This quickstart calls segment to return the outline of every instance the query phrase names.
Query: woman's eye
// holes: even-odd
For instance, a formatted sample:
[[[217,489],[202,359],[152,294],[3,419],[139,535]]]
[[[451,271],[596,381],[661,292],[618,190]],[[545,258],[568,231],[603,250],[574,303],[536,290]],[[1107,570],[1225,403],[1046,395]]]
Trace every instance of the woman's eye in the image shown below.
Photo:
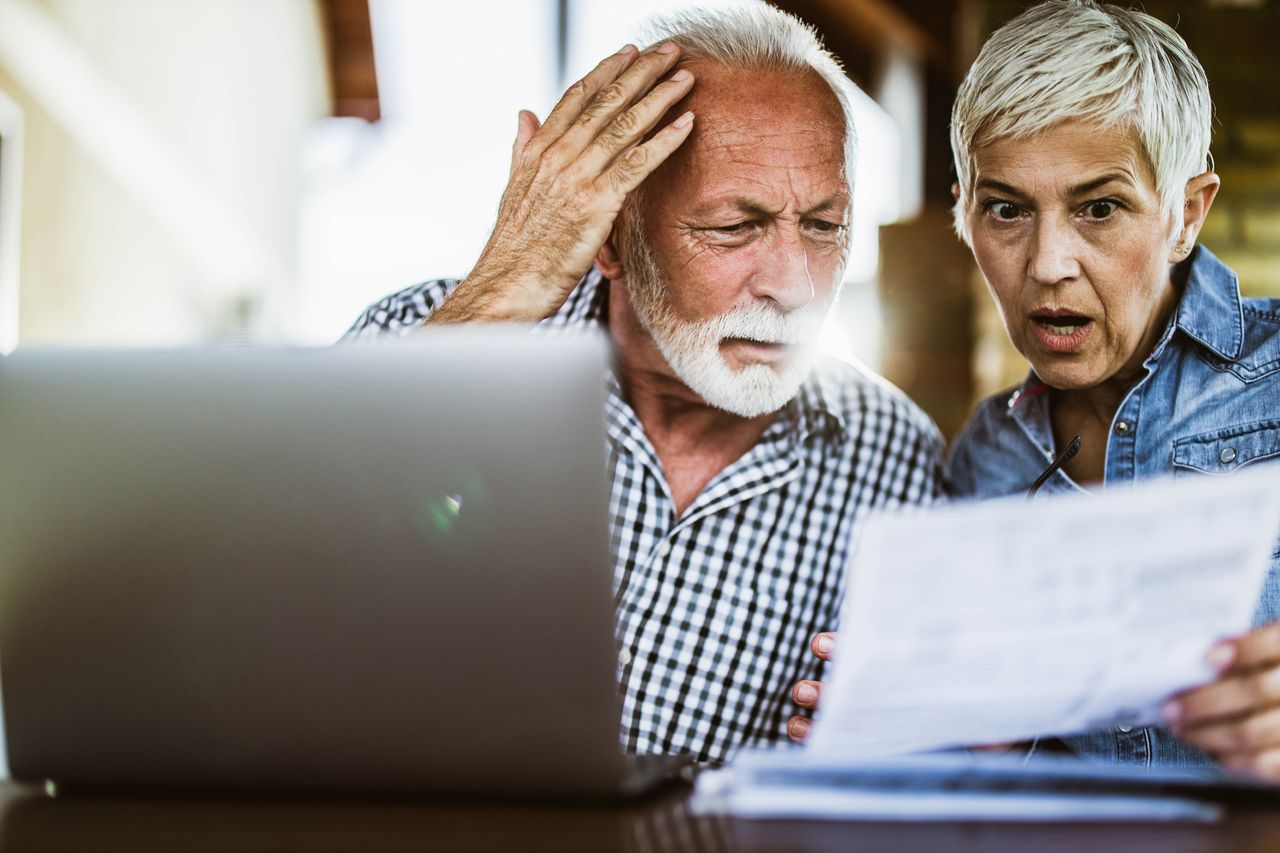
[[[1091,219],[1102,220],[1109,218],[1119,206],[1115,201],[1102,200],[1090,202],[1086,207],[1085,212]]]
[[[1007,221],[1016,220],[1021,214],[1021,208],[1014,204],[1008,202],[998,201],[993,201],[986,204],[986,211],[998,220]]]

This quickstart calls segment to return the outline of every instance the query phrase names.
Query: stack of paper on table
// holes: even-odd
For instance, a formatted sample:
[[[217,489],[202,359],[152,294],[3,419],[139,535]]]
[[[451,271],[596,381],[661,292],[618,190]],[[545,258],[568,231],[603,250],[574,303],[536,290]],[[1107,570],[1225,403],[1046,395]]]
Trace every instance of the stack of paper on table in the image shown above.
[[[1204,656],[1216,641],[1248,630],[1280,531],[1280,466],[1261,466],[1229,476],[1157,481],[1101,493],[972,503],[872,519],[865,527],[850,569],[835,664],[823,688],[821,708],[805,751],[742,759],[698,783],[701,807],[764,815],[822,801],[825,813],[881,817],[905,816],[1001,817],[1211,817],[1214,807],[1187,800],[1191,788],[1172,793],[1161,776],[1135,775],[1156,787],[1092,788],[1085,794],[1042,789],[1012,795],[980,791],[954,795],[939,787],[878,789],[870,783],[890,764],[865,762],[881,757],[1159,722],[1159,707],[1169,696],[1213,678]],[[1074,762],[1069,773],[1077,779],[1133,772]],[[1213,771],[1198,778],[1197,798],[1225,778]],[[1023,789],[1006,760],[999,769],[1011,792]],[[835,770],[870,768],[854,788]],[[936,760],[985,769],[964,753]]]
[[[1280,788],[1225,774],[1213,768],[1152,769],[1091,764],[1074,759],[1048,757],[1025,763],[1020,757],[959,752],[857,759],[806,748],[743,753],[729,767],[700,773],[692,807],[697,811],[763,819],[812,818],[935,821],[992,820],[1018,821],[1215,820],[1225,802],[1263,802],[1280,805]]]

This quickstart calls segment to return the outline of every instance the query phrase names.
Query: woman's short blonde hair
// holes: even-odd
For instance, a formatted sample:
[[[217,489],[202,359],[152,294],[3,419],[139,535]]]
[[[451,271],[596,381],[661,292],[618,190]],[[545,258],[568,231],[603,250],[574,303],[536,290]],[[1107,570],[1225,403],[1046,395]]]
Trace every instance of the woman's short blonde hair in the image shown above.
[[[1097,124],[1100,129],[1129,127],[1136,134],[1147,157],[1163,207],[1170,218],[1170,240],[1178,231],[1186,181],[1208,169],[1212,106],[1205,72],[1182,38],[1169,26],[1144,12],[1083,0],[1050,0],[1031,7],[996,31],[988,40],[962,83],[952,112],[951,139],[958,184],[954,216],[957,233],[969,243],[966,214],[974,188],[974,151],[997,140],[1025,138],[1062,122],[1076,120]]]

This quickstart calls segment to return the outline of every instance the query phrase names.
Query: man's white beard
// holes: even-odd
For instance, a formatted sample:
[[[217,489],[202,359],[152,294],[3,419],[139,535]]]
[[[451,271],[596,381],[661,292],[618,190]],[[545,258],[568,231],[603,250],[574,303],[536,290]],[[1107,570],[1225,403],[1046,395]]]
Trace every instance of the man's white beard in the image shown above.
[[[689,322],[674,316],[649,246],[633,229],[628,229],[623,248],[630,302],[637,316],[678,378],[710,405],[743,417],[754,417],[779,410],[795,397],[819,356],[817,341],[827,311],[821,305],[785,314],[762,302],[747,308],[735,309],[705,321]],[[735,372],[729,365],[719,349],[724,338],[741,338],[791,346],[786,359],[776,364],[750,364]]]

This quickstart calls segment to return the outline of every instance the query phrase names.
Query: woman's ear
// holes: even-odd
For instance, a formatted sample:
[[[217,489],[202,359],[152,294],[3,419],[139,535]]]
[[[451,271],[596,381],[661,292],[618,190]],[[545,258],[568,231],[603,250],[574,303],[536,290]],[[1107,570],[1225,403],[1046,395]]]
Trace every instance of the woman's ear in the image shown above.
[[[1183,218],[1180,232],[1171,251],[1170,262],[1176,263],[1186,258],[1194,245],[1205,219],[1221,185],[1220,177],[1216,173],[1209,171],[1195,177],[1187,182],[1182,213]]]

